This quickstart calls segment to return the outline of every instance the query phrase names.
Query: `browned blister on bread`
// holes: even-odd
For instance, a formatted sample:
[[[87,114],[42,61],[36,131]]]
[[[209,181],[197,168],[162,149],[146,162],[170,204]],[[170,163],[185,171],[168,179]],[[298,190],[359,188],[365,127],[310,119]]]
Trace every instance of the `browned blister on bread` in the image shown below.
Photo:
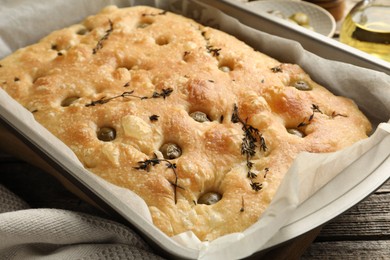
[[[120,9],[110,6],[80,23],[52,33],[38,43],[19,50],[0,61],[0,86],[32,113],[36,119],[73,150],[85,168],[114,184],[132,190],[145,200],[151,212],[154,224],[169,236],[192,230],[201,240],[211,240],[229,233],[242,231],[257,221],[269,204],[283,178],[297,154],[303,151],[320,153],[337,151],[367,137],[371,129],[370,123],[351,100],[334,95],[313,81],[298,65],[284,64],[255,50],[232,36],[170,12],[143,6]]]

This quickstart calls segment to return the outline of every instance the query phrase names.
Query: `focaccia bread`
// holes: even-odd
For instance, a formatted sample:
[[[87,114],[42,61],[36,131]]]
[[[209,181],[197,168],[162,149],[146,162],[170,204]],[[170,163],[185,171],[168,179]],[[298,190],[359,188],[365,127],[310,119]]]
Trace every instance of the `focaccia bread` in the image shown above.
[[[19,50],[0,61],[0,86],[32,113],[36,119],[73,150],[85,168],[114,184],[130,189],[144,199],[149,208],[155,225],[169,236],[192,230],[201,240],[212,240],[225,234],[242,231],[258,220],[268,205],[297,154],[303,151],[318,153],[337,151],[367,137],[371,129],[370,123],[351,100],[334,95],[311,79],[298,65],[284,64],[253,49],[237,39],[221,31],[203,26],[182,16],[154,8],[141,6],[121,9],[110,5],[96,15],[88,17],[81,23],[53,32],[38,43]]]

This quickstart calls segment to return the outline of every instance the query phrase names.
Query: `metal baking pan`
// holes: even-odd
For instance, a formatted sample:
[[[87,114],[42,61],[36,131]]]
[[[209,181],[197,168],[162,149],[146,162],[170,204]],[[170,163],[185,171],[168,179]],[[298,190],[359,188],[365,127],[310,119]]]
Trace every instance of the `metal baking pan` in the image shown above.
[[[253,11],[253,8],[245,3],[235,0],[199,0],[222,11],[227,14],[236,18],[242,23],[254,28],[270,34],[293,40],[298,42],[307,50],[321,57],[332,60],[339,61],[370,69],[379,71],[390,74],[390,63],[342,43],[336,40],[317,33],[306,30],[292,24],[275,19],[273,16],[266,13],[260,13]],[[279,56],[278,53],[271,55],[283,61],[283,56]]]
[[[106,211],[133,228],[164,256],[170,259],[194,259],[199,258],[198,251],[181,245],[168,237],[142,218],[127,205],[106,189],[90,175],[85,173],[85,169],[80,165],[72,163],[71,158],[58,150],[56,145],[48,142],[45,135],[40,134],[43,130],[38,127],[32,128],[25,118],[15,116],[17,110],[24,109],[15,104],[11,106],[3,102],[0,94],[0,136],[2,141],[0,145],[3,149],[27,161],[37,165],[58,178],[68,188],[83,198]],[[363,178],[352,186],[348,186],[337,191],[325,205],[317,205],[313,202],[317,199],[328,195],[326,189],[321,189],[309,199],[299,206],[296,212],[272,240],[268,241],[261,250],[253,253],[256,255],[266,251],[322,225],[351,207],[376,190],[389,178],[390,160],[388,154],[384,153],[379,164],[374,169],[369,169],[371,174],[367,178]],[[390,68],[386,63],[373,59],[368,55],[352,49],[319,34],[310,34],[303,30],[292,28],[288,25],[273,21],[272,18],[253,13],[238,2],[224,0],[218,1],[214,0],[210,1],[203,0],[199,1],[218,8],[253,28],[295,40],[300,42],[304,48],[320,56],[330,59],[339,60],[390,74]],[[353,163],[342,176],[336,178],[331,182],[338,182],[343,180],[353,173],[355,168],[367,163],[364,158],[372,156],[368,153],[359,160]],[[177,5],[182,5],[181,1],[168,1],[159,6],[177,12]],[[270,55],[283,61],[284,57],[271,51]],[[390,138],[383,139],[383,146],[390,146]],[[125,6],[130,5],[125,1],[119,1]],[[189,1],[189,7],[196,2]],[[193,13],[189,9],[187,13]]]

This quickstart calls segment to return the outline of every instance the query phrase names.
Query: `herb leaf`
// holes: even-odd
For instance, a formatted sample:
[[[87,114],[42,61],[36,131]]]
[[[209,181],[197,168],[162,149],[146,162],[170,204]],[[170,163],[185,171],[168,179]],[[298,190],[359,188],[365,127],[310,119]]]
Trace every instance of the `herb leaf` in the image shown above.
[[[103,42],[107,40],[112,32],[113,30],[113,24],[111,20],[109,18],[108,22],[109,20],[109,29],[107,29],[104,36],[98,41],[96,46],[93,49],[92,53],[95,54],[97,53],[97,51],[103,48]]]
[[[247,175],[251,182],[251,186],[253,190],[258,191],[262,189],[262,184],[253,181],[258,175],[251,170],[254,164],[250,160],[256,153],[256,148],[258,147],[256,143],[260,143],[259,144],[260,151],[266,151],[267,149],[266,143],[264,138],[257,128],[250,125],[245,121],[241,119],[238,112],[238,108],[236,104],[234,104],[231,120],[234,123],[242,123],[242,129],[244,132],[244,136],[242,140],[241,150],[241,154],[246,156],[247,163],[246,164],[248,170]]]
[[[174,182],[169,181],[174,187],[174,197],[175,205],[177,202],[177,188],[185,189],[179,186],[178,185],[178,176],[176,170],[177,167],[175,163],[171,163],[169,160],[165,159],[158,159],[156,154],[154,154],[154,158],[150,159],[146,159],[143,161],[139,161],[138,164],[139,166],[133,168],[139,170],[144,170],[148,172],[150,171],[150,168],[158,164],[160,164],[160,162],[166,162],[166,168],[171,169],[174,174],[175,177]]]
[[[114,99],[121,98],[125,98],[129,97],[138,98],[142,100],[146,99],[157,98],[163,97],[164,99],[169,96],[173,91],[173,89],[172,88],[168,88],[166,89],[162,89],[162,91],[161,93],[155,92],[151,95],[153,96],[138,96],[133,94],[134,92],[134,90],[128,91],[126,91],[119,95],[107,98],[105,97],[99,98],[101,99],[94,101],[89,102],[91,103],[84,105],[87,107],[105,104]]]
[[[312,104],[311,109],[312,109],[312,113],[307,120],[305,118],[302,122],[298,124],[297,128],[307,126],[314,118],[315,113],[318,113],[323,114],[323,113],[320,109],[318,105]]]
[[[150,121],[155,122],[153,121],[158,121],[159,116],[154,114],[155,115],[152,115],[149,117]]]

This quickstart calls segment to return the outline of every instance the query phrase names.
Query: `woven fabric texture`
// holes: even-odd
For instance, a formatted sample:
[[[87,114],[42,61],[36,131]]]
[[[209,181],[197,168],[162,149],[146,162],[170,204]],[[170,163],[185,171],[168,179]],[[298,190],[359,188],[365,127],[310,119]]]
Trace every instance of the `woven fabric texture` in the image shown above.
[[[33,209],[29,208],[27,204],[0,184],[0,259],[121,259],[163,259],[153,253],[151,249],[137,234],[127,227],[121,224],[105,219],[83,213],[57,209],[44,209],[46,208]]]

